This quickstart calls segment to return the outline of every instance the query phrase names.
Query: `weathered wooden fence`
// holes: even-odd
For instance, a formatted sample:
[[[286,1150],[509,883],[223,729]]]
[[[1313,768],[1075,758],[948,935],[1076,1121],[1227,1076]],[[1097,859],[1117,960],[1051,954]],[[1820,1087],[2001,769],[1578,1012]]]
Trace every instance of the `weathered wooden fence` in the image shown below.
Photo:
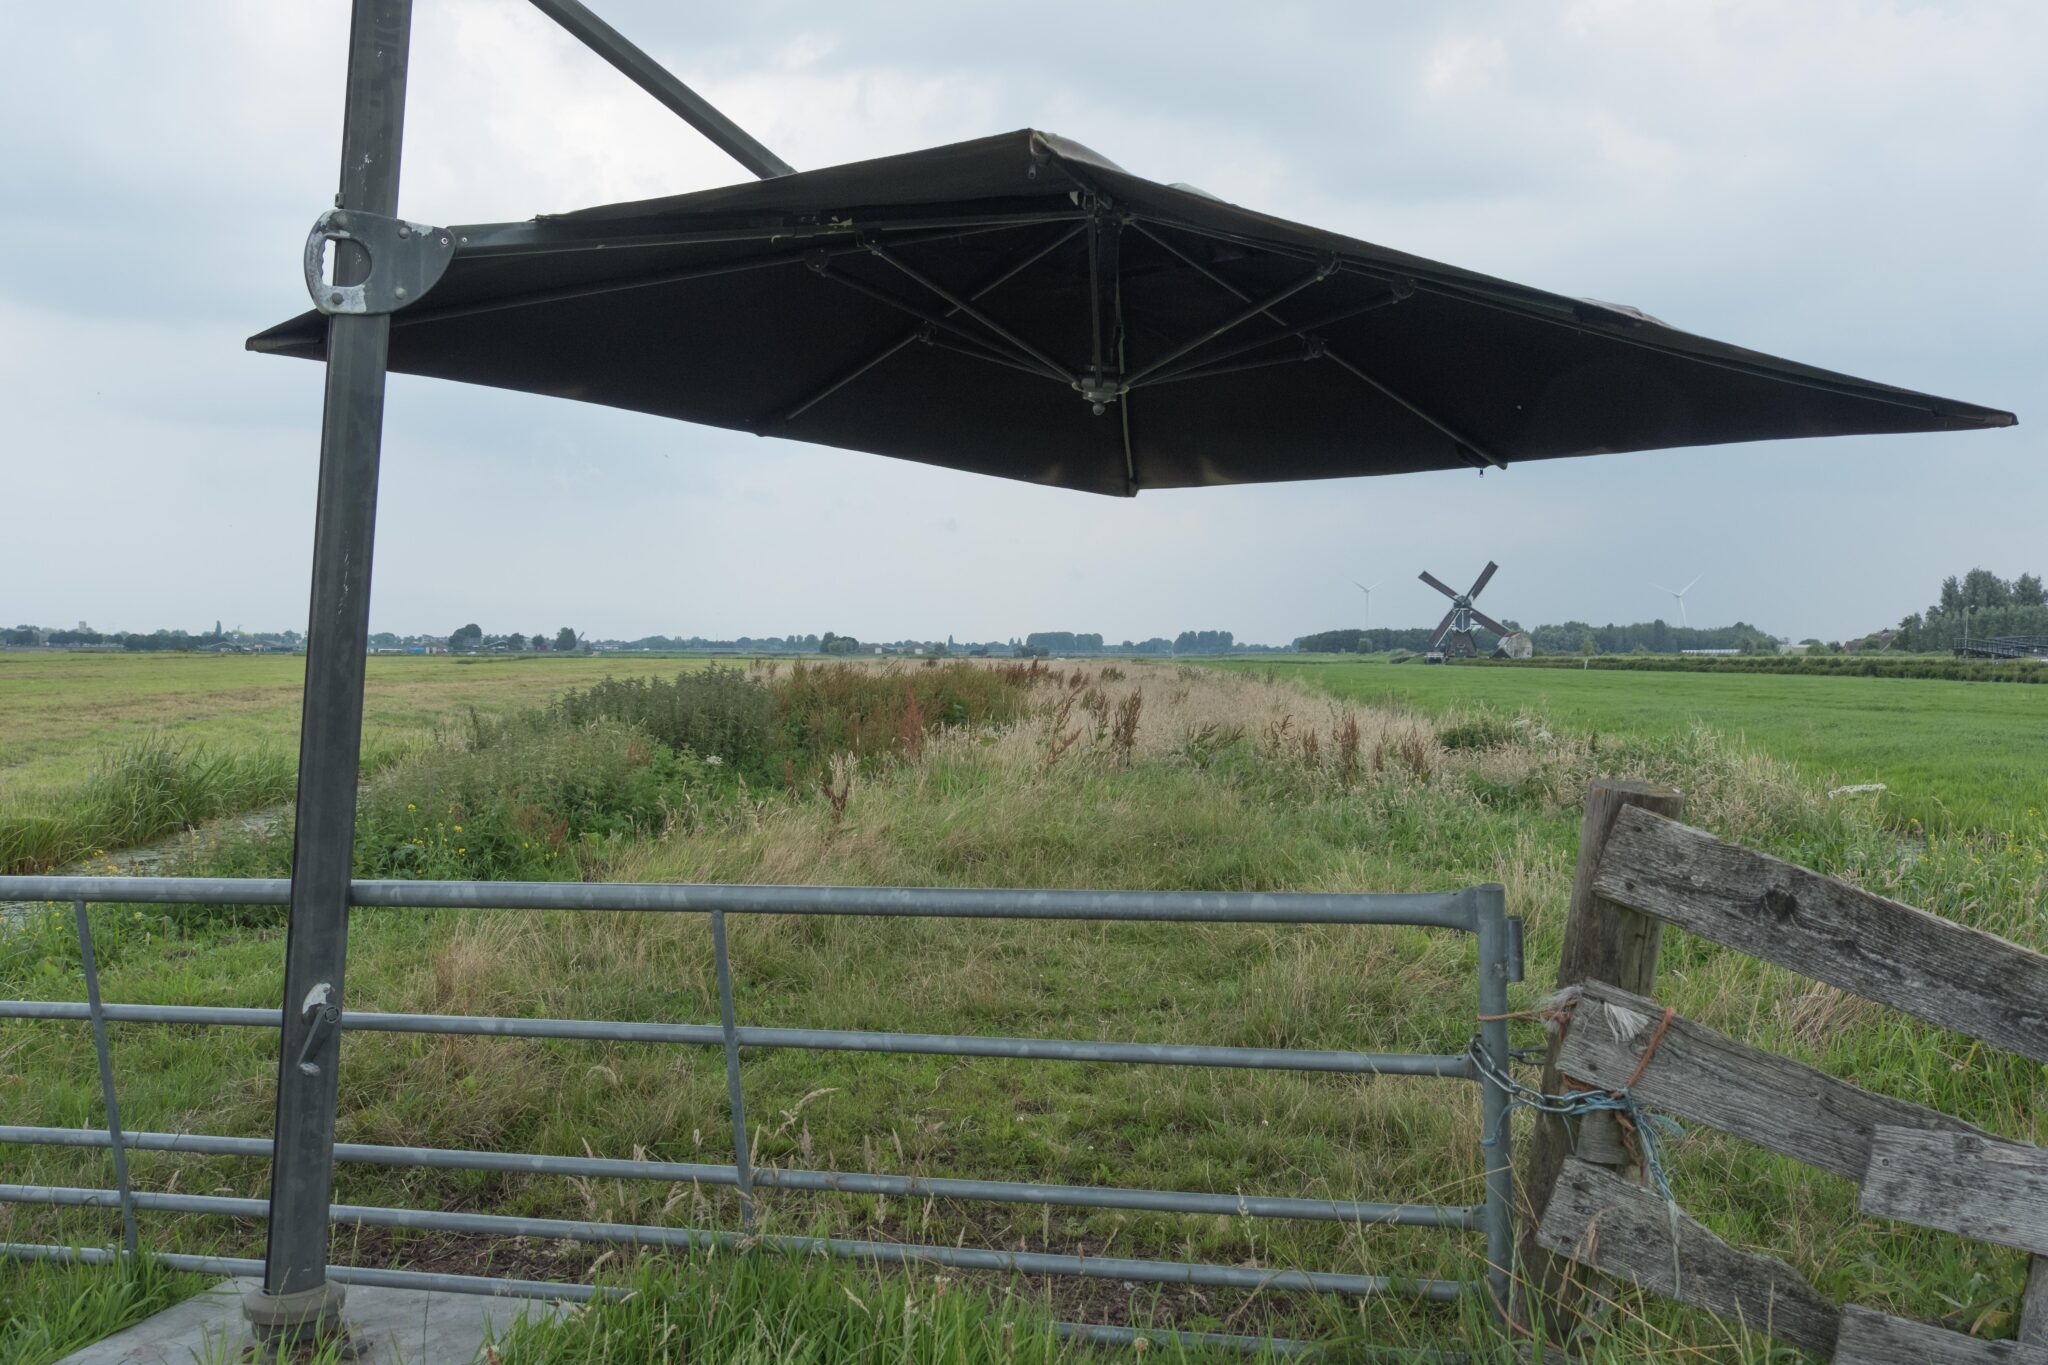
[[[2048,1150],[1998,1139],[1953,1116],[1864,1088],[1730,1038],[1667,1009],[1653,997],[1661,926],[1670,925],[1994,1046],[2048,1065],[2048,956],[1679,824],[1677,793],[1632,783],[1598,782],[1591,792],[1559,981],[1577,992],[1552,1044],[1542,1090],[1624,1092],[1632,1105],[1718,1130],[1859,1183],[1864,1213],[2031,1252],[2018,1341],[1992,1342],[1859,1307],[1833,1305],[1783,1261],[1731,1247],[1631,1175],[1634,1157],[1605,1113],[1573,1123],[1541,1114],[1524,1173],[1524,1197],[1535,1212],[1524,1237],[1524,1318],[1570,1323],[1586,1266],[1849,1365],[1997,1361],[2012,1365],[2048,1365]]]

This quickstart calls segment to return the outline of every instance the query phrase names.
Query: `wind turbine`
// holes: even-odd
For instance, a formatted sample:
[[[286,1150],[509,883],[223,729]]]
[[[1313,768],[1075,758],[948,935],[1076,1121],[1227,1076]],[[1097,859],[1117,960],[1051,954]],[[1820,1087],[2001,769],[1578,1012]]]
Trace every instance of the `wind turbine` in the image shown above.
[[[1366,598],[1365,625],[1366,630],[1370,628],[1370,610],[1371,594],[1381,584],[1377,582],[1369,587],[1352,579],[1354,586],[1359,588]]]
[[[1689,622],[1687,618],[1684,600],[1685,594],[1690,591],[1703,575],[1698,575],[1682,589],[1674,590],[1652,581],[1652,586],[1674,597],[1680,609],[1682,626],[1689,628]]]

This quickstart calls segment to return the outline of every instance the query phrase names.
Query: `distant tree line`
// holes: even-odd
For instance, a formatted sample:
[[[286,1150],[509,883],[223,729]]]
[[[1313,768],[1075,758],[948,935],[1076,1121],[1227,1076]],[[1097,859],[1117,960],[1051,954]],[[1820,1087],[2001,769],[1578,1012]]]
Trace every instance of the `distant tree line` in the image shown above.
[[[296,632],[226,632],[217,624],[212,632],[159,629],[152,632],[102,632],[89,627],[69,628],[48,628],[25,624],[0,629],[0,647],[100,648],[150,652],[163,651],[291,650],[301,647],[304,639]]]
[[[1241,643],[1227,630],[1184,630],[1176,636],[1112,642],[1095,632],[1041,631],[1022,637],[986,641],[924,640],[868,641],[831,631],[762,637],[715,638],[650,635],[628,640],[591,638],[565,626],[553,631],[493,633],[471,620],[441,636],[377,631],[367,637],[372,650],[447,650],[458,653],[539,653],[587,650],[614,652],[766,654],[914,654],[929,657],[994,657],[1103,654],[1167,657],[1174,655],[1285,651],[1291,647]],[[217,625],[213,633],[160,630],[150,633],[99,632],[88,627],[59,629],[27,625],[0,629],[0,646],[86,647],[185,651],[304,648],[300,632],[225,632]]]
[[[1579,621],[1537,626],[1528,631],[1537,650],[1547,653],[1612,654],[1642,652],[1657,654],[1674,654],[1689,650],[1735,650],[1752,653],[1777,654],[1778,639],[1759,628],[1739,621],[1728,626],[1695,628],[1674,626],[1659,618],[1648,622],[1595,626]]]
[[[559,628],[552,637],[539,630],[530,636],[519,632],[504,635],[486,634],[478,624],[471,621],[450,632],[445,642],[450,652],[465,653],[543,652],[574,652],[584,644],[575,630],[567,626]],[[394,643],[414,644],[413,637],[401,642],[394,637]],[[376,637],[372,637],[372,647],[378,647]]]
[[[1952,650],[1967,637],[2048,635],[2048,593],[2039,574],[2023,573],[2009,581],[1984,568],[1974,568],[1960,578],[1952,575],[1942,581],[1937,601],[1922,612],[1904,617],[1894,639],[1894,647],[1914,651]]]
[[[1775,653],[1778,641],[1760,629],[1742,622],[1719,628],[1674,627],[1661,620],[1596,626],[1578,620],[1536,626],[1527,630],[1536,651],[1549,654],[1611,654],[1640,652],[1674,655],[1690,648]],[[1420,652],[1426,650],[1436,627],[1329,630],[1301,637],[1293,643],[1298,651],[1335,653]],[[1483,654],[1490,653],[1498,643],[1497,635],[1480,627],[1474,631],[1474,646]],[[1523,629],[1511,618],[1502,623],[1512,629]]]

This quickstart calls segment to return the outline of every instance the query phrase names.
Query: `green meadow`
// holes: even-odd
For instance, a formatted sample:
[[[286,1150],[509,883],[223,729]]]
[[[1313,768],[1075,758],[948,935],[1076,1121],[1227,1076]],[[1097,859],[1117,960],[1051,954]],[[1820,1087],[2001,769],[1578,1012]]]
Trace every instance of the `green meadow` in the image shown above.
[[[390,745],[360,802],[358,872],[377,877],[1400,892],[1500,881],[1527,926],[1528,976],[1512,1003],[1533,1007],[1554,977],[1586,781],[1613,772],[1679,786],[1693,824],[2048,951],[2048,836],[1989,792],[2019,779],[1990,737],[2016,715],[2003,687],[1841,679],[1708,679],[1642,674],[1590,677],[1322,660],[1226,669],[1151,662],[705,668],[700,660],[394,661],[373,666],[370,742]],[[749,1145],[757,1162],[816,1169],[1379,1200],[1473,1201],[1482,1169],[1476,1093],[1457,1081],[775,1050],[747,1051]],[[730,945],[744,1024],[1322,1048],[1458,1051],[1474,1029],[1473,947],[1457,935],[1322,927],[1043,924],[735,916]],[[1040,1361],[1133,1357],[1061,1344],[1046,1328],[1054,1317],[1126,1324],[1154,1335],[1157,1359],[1213,1357],[1170,1344],[1169,1329],[1314,1336],[1347,1360],[1374,1342],[1514,1358],[1476,1299],[1454,1306],[844,1266],[727,1251],[694,1257],[342,1227],[336,1255],[356,1262],[618,1283],[635,1297],[502,1342],[503,1361]],[[345,1041],[339,1136],[346,1141],[716,1162],[734,1158],[717,1049],[355,1032]],[[709,1022],[719,1017],[708,930],[692,916],[356,910],[351,917],[349,999],[360,1010]],[[1707,1131],[1668,1148],[1679,1203],[1737,1246],[1786,1258],[1826,1294],[1998,1338],[2013,1334],[2025,1267],[2017,1253],[1863,1217],[1846,1182]],[[1435,1230],[781,1191],[762,1196],[761,1227],[775,1233],[1428,1277],[1479,1275],[1479,1238]],[[1709,1027],[2024,1141],[2048,1141],[2048,1077],[2041,1069],[1675,932],[1666,936],[1661,998]],[[253,753],[289,734],[298,661],[84,659],[76,676],[124,719],[44,751],[44,773],[83,784],[161,729],[143,717],[192,715],[172,752]],[[109,1000],[276,1007],[283,937],[275,910],[107,906],[93,912]],[[276,1040],[268,1031],[127,1025],[114,1032],[114,1067],[130,1129],[264,1136],[272,1119]],[[730,1229],[740,1213],[730,1188],[343,1165],[336,1198],[350,1202]],[[0,1360],[38,1365],[197,1286],[196,1278],[0,1264]],[[0,1027],[0,1110],[14,1123],[89,1127],[102,1121],[89,1033],[70,1022]],[[1584,1357],[1599,1363],[1797,1360],[1758,1332],[1631,1293],[1619,1295]],[[0,997],[81,998],[69,907],[49,907],[0,930]],[[177,846],[171,871],[275,877],[288,865],[289,834],[211,821]],[[145,1151],[133,1161],[142,1188],[261,1196],[260,1161]],[[0,1240],[103,1245],[119,1234],[107,1212],[0,1204]],[[144,1215],[146,1247],[254,1255],[262,1228],[249,1220]],[[8,1182],[101,1187],[111,1183],[104,1152],[17,1145],[0,1150]],[[1919,763],[1927,812],[1951,816],[1905,839],[1899,809],[1827,793],[1842,781],[1899,780],[1894,751]],[[0,689],[0,735],[69,722],[62,690]],[[187,664],[243,684],[205,689]]]
[[[1926,829],[2039,829],[2048,811],[2048,687],[1918,679],[1425,665],[1323,656],[1222,662],[1221,667],[1270,671],[1351,701],[1412,707],[1433,715],[1480,705],[1596,734],[1653,738],[1700,725],[1787,762],[1829,787],[1882,782],[1887,790],[1871,798],[1889,823]]]

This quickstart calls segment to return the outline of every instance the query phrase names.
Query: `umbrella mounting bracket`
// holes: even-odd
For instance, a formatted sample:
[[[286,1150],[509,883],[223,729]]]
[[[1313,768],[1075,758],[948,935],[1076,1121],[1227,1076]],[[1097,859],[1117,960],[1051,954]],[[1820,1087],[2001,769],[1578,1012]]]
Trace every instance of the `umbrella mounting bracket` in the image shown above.
[[[303,253],[307,289],[318,312],[330,315],[372,315],[393,313],[419,300],[441,279],[454,255],[454,237],[448,229],[355,209],[333,209],[323,213],[310,230]],[[367,275],[357,283],[347,284],[325,278],[326,246],[352,242],[368,260]]]

